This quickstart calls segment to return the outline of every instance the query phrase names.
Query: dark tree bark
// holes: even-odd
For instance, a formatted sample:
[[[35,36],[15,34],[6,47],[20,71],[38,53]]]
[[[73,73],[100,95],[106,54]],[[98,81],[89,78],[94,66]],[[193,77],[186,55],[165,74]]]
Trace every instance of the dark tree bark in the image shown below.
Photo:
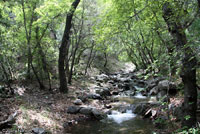
[[[58,66],[59,72],[60,88],[60,92],[68,92],[67,82],[65,69],[65,65],[66,51],[67,47],[69,44],[70,34],[70,30],[72,26],[72,19],[75,11],[77,7],[80,2],[80,0],[76,0],[72,3],[70,11],[67,13],[66,22],[65,28],[62,40],[61,45],[59,49],[59,55]]]
[[[104,64],[104,68],[106,68],[108,61],[108,57],[106,52],[104,52],[105,63]]]
[[[90,65],[91,60],[94,47],[95,44],[93,40],[90,53],[87,63],[85,70],[85,76],[87,73],[88,68]]]
[[[184,114],[182,122],[182,125],[190,128],[196,124],[196,120],[197,100],[197,96],[196,77],[196,65],[197,61],[192,49],[187,44],[187,38],[185,33],[185,29],[176,18],[172,8],[170,7],[170,3],[168,3],[166,2],[163,6],[163,17],[168,26],[168,30],[173,38],[173,42],[177,49],[178,50],[180,50],[182,54],[182,60],[181,58],[182,64],[182,71],[181,76],[184,86],[184,103],[183,110]],[[186,116],[190,117],[188,118],[190,119],[185,119]]]

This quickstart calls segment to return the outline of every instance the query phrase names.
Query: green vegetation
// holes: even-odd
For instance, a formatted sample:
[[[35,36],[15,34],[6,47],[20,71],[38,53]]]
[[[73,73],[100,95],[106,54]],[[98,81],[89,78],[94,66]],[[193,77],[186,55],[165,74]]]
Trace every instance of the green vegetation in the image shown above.
[[[60,92],[64,93],[68,93],[68,84],[71,84],[82,76],[88,76],[96,68],[101,72],[108,73],[115,70],[117,60],[122,62],[120,63],[131,62],[136,66],[136,71],[141,69],[145,72],[143,78],[147,79],[159,76],[165,76],[175,81],[182,80],[182,85],[180,89],[184,96],[184,115],[185,119],[182,120],[182,126],[194,127],[197,121],[196,114],[199,96],[198,92],[200,81],[200,71],[199,67],[200,53],[200,0],[26,0],[0,0],[0,96],[7,93],[7,87],[13,95],[14,93],[12,85],[18,83],[28,83],[37,82],[41,90],[48,89],[50,93],[55,87],[52,86],[59,83]],[[182,133],[198,133],[200,128],[196,128]],[[6,92],[3,88],[6,87]]]

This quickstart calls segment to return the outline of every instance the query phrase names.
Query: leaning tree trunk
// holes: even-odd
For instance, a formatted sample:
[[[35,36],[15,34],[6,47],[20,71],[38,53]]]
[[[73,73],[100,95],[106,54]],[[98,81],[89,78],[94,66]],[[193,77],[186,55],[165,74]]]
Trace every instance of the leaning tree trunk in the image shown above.
[[[58,67],[59,71],[60,87],[60,92],[67,92],[68,90],[67,86],[67,82],[65,68],[65,63],[66,53],[67,45],[69,45],[70,31],[72,24],[72,18],[77,7],[80,2],[80,0],[74,0],[74,2],[72,4],[70,11],[67,13],[66,22],[64,33],[62,40],[61,45],[59,49],[59,54]]]
[[[197,101],[197,97],[196,78],[196,62],[197,64],[196,58],[192,49],[190,46],[187,46],[186,48],[187,42],[187,38],[184,30],[186,29],[179,23],[179,22],[175,17],[175,15],[172,8],[171,8],[169,3],[166,2],[163,6],[163,17],[168,26],[168,30],[173,38],[173,42],[177,49],[177,50],[181,50],[182,58],[181,56],[182,66],[182,71],[181,76],[184,86],[184,103],[183,110],[184,114],[182,122],[182,125],[190,128],[196,124],[196,119]]]

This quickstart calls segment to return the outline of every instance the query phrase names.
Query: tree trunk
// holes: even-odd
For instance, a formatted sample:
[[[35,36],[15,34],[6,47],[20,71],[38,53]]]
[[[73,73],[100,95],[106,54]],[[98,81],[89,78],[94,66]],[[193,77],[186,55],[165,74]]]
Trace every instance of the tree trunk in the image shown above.
[[[31,50],[31,38],[32,30],[32,26],[34,19],[34,11],[36,8],[36,3],[34,3],[32,13],[30,22],[29,29],[27,27],[27,20],[25,10],[24,0],[21,0],[22,9],[23,13],[24,25],[26,35],[27,43],[27,51],[28,57],[27,55],[28,59],[28,63],[27,74],[27,79],[30,79],[31,77],[30,71],[31,69],[31,60],[32,62],[31,57],[32,59]]]
[[[107,54],[108,53],[104,52],[105,63],[104,64],[104,68],[106,68],[108,60]]]
[[[181,60],[182,62],[182,71],[181,76],[184,86],[184,104],[183,109],[184,115],[182,120],[182,124],[183,126],[187,126],[189,128],[195,126],[196,122],[197,99],[196,77],[196,65],[197,61],[192,49],[188,45],[186,48],[187,42],[187,38],[184,30],[186,29],[179,23],[179,22],[175,17],[173,10],[170,6],[170,5],[171,4],[166,2],[163,6],[163,17],[168,26],[168,30],[173,38],[173,42],[177,49],[177,50],[181,50],[183,57]]]
[[[95,44],[93,40],[92,45],[89,57],[87,63],[85,70],[85,76],[87,73],[88,67],[90,66],[90,62],[91,60],[94,47]]]
[[[51,90],[51,83],[50,72],[48,68],[47,60],[46,59],[45,54],[42,49],[41,42],[42,38],[43,38],[48,27],[48,24],[46,28],[44,31],[43,30],[41,37],[39,37],[39,27],[37,26],[35,30],[36,35],[35,39],[36,37],[36,44],[37,42],[36,46],[38,47],[38,55],[40,55],[40,59],[42,63],[42,66],[44,73],[48,74],[47,75],[48,80],[49,84],[49,90]]]
[[[80,0],[75,0],[72,4],[70,11],[67,13],[66,22],[65,28],[62,40],[61,45],[59,49],[59,54],[58,67],[59,71],[60,87],[60,92],[68,92],[67,82],[65,68],[65,63],[66,53],[67,45],[69,45],[70,31],[72,24],[72,19],[75,11],[77,7],[80,2]]]
[[[71,84],[72,80],[72,78],[74,71],[73,73],[74,69],[74,68],[76,56],[77,51],[79,48],[82,37],[82,33],[84,24],[84,13],[85,7],[83,3],[83,9],[81,17],[80,27],[78,28],[81,30],[79,30],[79,34],[78,39],[76,35],[76,39],[75,44],[76,44],[73,52],[72,53],[72,57],[71,66],[68,79],[68,83]],[[78,33],[75,29],[75,26],[74,28],[74,32],[77,33]]]
[[[68,83],[71,84],[73,73],[74,64],[76,56],[76,51],[77,53],[79,43],[77,43],[75,47],[75,49],[73,53],[72,58],[71,66],[68,79]]]

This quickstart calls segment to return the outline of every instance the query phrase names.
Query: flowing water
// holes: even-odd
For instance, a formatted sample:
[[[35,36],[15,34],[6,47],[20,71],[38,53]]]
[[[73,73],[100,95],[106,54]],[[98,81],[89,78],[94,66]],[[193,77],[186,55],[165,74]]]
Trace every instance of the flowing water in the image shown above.
[[[74,134],[151,134],[153,130],[153,126],[150,121],[146,120],[144,120],[134,115],[129,115],[128,113],[128,118],[124,115],[122,115],[121,121],[118,119],[114,121],[115,120],[109,120],[109,119],[102,121],[91,121],[83,122],[78,125],[73,127],[71,132],[69,133]],[[129,120],[124,120],[124,118],[128,119]],[[119,114],[118,117],[120,116]]]
[[[120,112],[116,110],[113,110],[110,115],[108,115],[107,119],[105,119],[101,121],[88,121],[82,122],[72,128],[70,133],[73,134],[151,134],[153,131],[153,126],[151,121],[143,119],[135,114],[130,110],[126,110],[126,112]],[[132,104],[143,101],[147,101],[147,99],[146,97],[141,95],[142,94],[136,94],[135,98],[123,97],[118,100],[125,102],[123,101],[130,103],[128,104]]]

